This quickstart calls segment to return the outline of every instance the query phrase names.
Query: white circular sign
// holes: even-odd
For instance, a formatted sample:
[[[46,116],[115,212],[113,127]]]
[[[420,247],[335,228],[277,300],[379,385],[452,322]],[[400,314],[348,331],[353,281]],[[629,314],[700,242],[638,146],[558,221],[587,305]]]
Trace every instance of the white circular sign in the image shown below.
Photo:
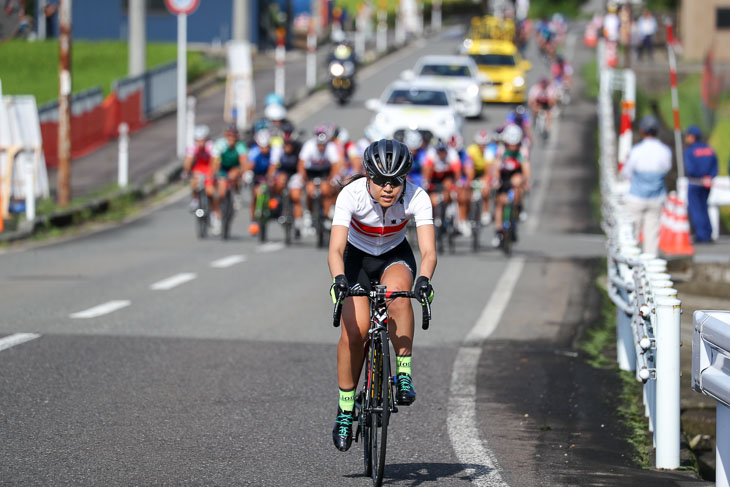
[[[166,5],[169,11],[174,14],[178,15],[183,14],[187,15],[191,14],[196,10],[199,5],[200,0],[165,0]]]

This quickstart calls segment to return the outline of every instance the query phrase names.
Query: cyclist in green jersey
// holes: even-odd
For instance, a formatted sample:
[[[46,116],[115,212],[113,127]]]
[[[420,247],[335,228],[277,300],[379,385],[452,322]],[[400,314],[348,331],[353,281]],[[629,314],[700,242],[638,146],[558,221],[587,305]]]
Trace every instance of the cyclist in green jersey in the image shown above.
[[[238,139],[238,128],[234,125],[230,125],[226,130],[224,137],[217,140],[214,146],[213,157],[213,173],[217,179],[217,191],[214,203],[214,213],[220,222],[221,215],[219,205],[220,200],[224,197],[228,189],[229,184],[237,193],[239,188],[239,183],[241,176],[243,167],[246,162],[247,148],[245,144]],[[215,229],[216,223],[213,223]]]

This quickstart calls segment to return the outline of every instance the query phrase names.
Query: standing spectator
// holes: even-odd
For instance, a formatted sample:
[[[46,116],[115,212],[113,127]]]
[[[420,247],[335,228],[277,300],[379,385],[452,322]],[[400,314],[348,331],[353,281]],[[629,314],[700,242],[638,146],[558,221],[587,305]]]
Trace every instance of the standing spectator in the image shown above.
[[[708,213],[707,203],[713,178],[717,176],[718,170],[718,160],[715,152],[709,145],[702,141],[702,132],[696,125],[690,125],[685,134],[685,142],[686,146],[684,156],[686,174],[689,179],[688,194],[688,215],[695,233],[695,243],[707,243],[711,242],[712,229]]]
[[[660,125],[655,116],[646,116],[640,122],[639,128],[642,140],[631,149],[621,174],[630,180],[630,188],[626,200],[626,208],[629,212],[635,224],[643,235],[643,252],[656,254],[658,250],[658,241],[661,209],[666,195],[665,176],[671,168],[672,162],[671,150],[656,137]]]
[[[620,20],[617,14],[617,8],[616,3],[610,2],[607,6],[607,13],[604,17],[603,22],[603,34],[606,40],[610,42],[617,43],[619,39]]]
[[[657,31],[657,24],[656,20],[649,10],[646,7],[637,22],[638,34],[639,32],[638,58],[641,59],[645,49],[648,53],[648,57],[650,61],[653,59],[653,39]]]

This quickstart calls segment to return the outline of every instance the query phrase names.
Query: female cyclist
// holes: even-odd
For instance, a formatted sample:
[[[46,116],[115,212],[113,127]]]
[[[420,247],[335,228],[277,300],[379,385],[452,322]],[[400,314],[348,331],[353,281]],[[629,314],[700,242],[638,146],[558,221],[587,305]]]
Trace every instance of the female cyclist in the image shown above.
[[[433,290],[430,283],[436,264],[435,234],[433,225],[431,201],[424,190],[406,180],[413,163],[411,152],[406,145],[394,140],[382,139],[369,145],[363,154],[363,168],[366,174],[353,177],[337,198],[331,232],[328,262],[333,281],[331,292],[334,303],[344,298],[349,288],[370,290],[371,280],[377,280],[391,291],[413,290],[430,302],[433,298]],[[339,396],[338,412],[333,431],[334,445],[343,452],[351,446],[355,389],[363,363],[363,349],[370,323],[368,297],[349,297],[344,299],[342,319],[343,324],[337,352]],[[399,405],[410,405],[416,396],[411,377],[411,357],[414,328],[414,314],[409,300],[397,299],[389,306],[389,331],[396,354],[397,393],[396,400]],[[407,221],[415,217],[421,261],[420,272],[416,280],[416,263],[413,252],[405,237]]]

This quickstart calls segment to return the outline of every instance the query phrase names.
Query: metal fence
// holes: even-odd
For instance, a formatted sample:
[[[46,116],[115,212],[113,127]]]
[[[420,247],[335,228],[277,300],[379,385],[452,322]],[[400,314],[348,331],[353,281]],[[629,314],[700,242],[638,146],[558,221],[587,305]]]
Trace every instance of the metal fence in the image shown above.
[[[692,366],[692,388],[696,391],[706,395],[716,400],[716,486],[730,487],[730,311],[695,311],[693,318],[694,324]]]
[[[616,134],[613,93],[620,90],[624,93],[624,102],[633,95],[631,91],[632,74],[604,67],[601,71],[598,109],[603,227],[608,239],[608,253],[607,257],[608,277],[607,287],[609,295],[617,307],[617,360],[621,369],[635,372],[638,383],[642,385],[645,414],[649,419],[649,428],[653,433],[657,468],[674,469],[679,467],[680,425],[680,303],[670,275],[666,271],[666,261],[651,254],[642,254],[638,246],[638,236],[634,224],[624,206],[624,198],[628,191],[628,184],[618,179],[618,152],[619,142]]]
[[[112,86],[112,90],[119,100],[125,100],[134,93],[141,92],[141,112],[146,120],[175,105],[177,93],[177,63],[173,62],[147,71],[140,75],[121,79],[114,82]]]

